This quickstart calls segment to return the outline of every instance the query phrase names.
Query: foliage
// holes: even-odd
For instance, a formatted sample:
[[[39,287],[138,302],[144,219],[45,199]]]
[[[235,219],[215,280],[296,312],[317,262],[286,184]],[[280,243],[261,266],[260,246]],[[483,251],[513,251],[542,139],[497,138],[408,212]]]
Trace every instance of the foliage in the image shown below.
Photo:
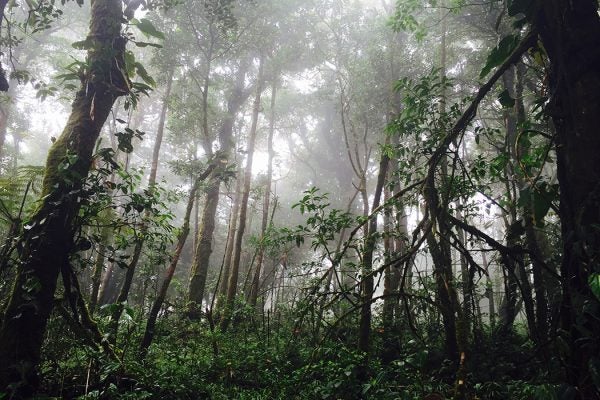
[[[564,384],[563,365],[571,337],[559,328],[563,293],[560,195],[556,167],[556,137],[548,119],[555,106],[549,99],[550,60],[541,46],[523,54],[522,60],[487,90],[479,103],[480,80],[489,79],[520,44],[536,3],[530,0],[472,3],[461,0],[399,0],[369,8],[360,2],[205,0],[190,3],[174,1],[163,7],[152,1],[144,4],[151,12],[129,20],[121,39],[138,47],[125,53],[122,71],[130,97],[114,108],[110,132],[113,148],[98,146],[88,178],[59,202],[77,199],[80,205],[71,257],[85,300],[99,288],[117,291],[140,243],[140,260],[128,302],[114,303],[110,293],[94,308],[94,322],[72,317],[63,304],[73,289],[59,282],[55,300],[57,309],[49,323],[41,366],[44,395],[67,398],[103,399],[421,399],[430,394],[459,399],[571,399],[575,388]],[[216,158],[224,163],[211,174],[211,182],[233,182],[243,161],[251,98],[257,87],[259,59],[266,78],[257,133],[275,132],[274,147],[266,151],[275,158],[272,193],[265,193],[261,178],[253,180],[250,215],[242,248],[238,294],[229,331],[221,332],[218,293],[228,285],[226,262],[233,238],[226,225],[235,219],[233,185],[222,185],[212,221],[199,211],[207,203],[199,189],[190,231],[210,226],[208,284],[199,321],[186,314],[187,271],[178,270],[158,316],[154,341],[147,353],[138,350],[150,306],[161,289],[163,270],[171,258],[181,212],[181,188]],[[32,228],[27,218],[37,204],[40,167],[3,167],[0,179],[0,224],[4,237],[0,308],[8,301],[10,281],[17,269],[4,268],[19,249],[20,230]],[[91,66],[85,60],[61,59],[67,66],[55,78],[62,86],[35,80],[33,72],[14,68],[12,77],[31,83],[37,100],[77,88]],[[166,182],[145,188],[145,170],[158,121],[166,120],[166,138],[159,165],[171,166]],[[64,13],[54,2],[40,1],[23,27],[34,33],[51,29]],[[581,282],[584,314],[595,316],[600,298],[600,277],[597,265],[585,266],[590,272]],[[15,166],[19,161],[19,137],[40,128],[12,121],[5,128]],[[259,248],[264,251],[258,307],[251,306],[246,299]],[[460,351],[448,353],[443,318],[455,317]],[[263,212],[270,224],[264,234],[256,228],[265,194],[277,197],[277,209]],[[104,351],[112,312],[124,308],[117,341]],[[176,248],[183,264],[191,264],[204,237]],[[364,272],[371,238],[374,298],[370,299]],[[82,177],[64,172],[79,160],[69,153],[60,166],[63,181],[80,182]],[[379,175],[384,180],[383,205],[372,210],[373,188]],[[446,254],[448,275],[442,277],[433,257],[435,250]],[[600,362],[591,356],[589,379],[600,382]],[[95,51],[94,37],[71,44],[77,50]],[[435,192],[436,207],[422,181],[430,175]],[[356,350],[365,331],[370,335],[367,353]],[[164,98],[145,96],[167,82]],[[366,331],[360,328],[364,311],[373,313]],[[94,346],[89,343],[95,322],[100,330]],[[10,47],[21,43],[17,36],[3,39]],[[436,39],[436,25],[443,25],[443,41]],[[463,395],[455,393],[458,380],[466,385]],[[226,129],[233,131],[232,142],[223,143]],[[266,147],[258,138],[257,161]],[[272,97],[273,122],[265,99]],[[389,162],[388,175],[380,174],[384,161]],[[453,295],[449,300],[442,298],[444,288]],[[231,146],[230,155],[216,150]]]

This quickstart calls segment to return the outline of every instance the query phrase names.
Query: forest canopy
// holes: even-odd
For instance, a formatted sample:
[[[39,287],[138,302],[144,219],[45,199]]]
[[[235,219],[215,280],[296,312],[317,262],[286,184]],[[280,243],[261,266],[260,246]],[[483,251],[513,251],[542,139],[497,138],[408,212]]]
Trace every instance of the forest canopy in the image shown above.
[[[600,17],[598,0],[306,0],[61,0],[0,1],[0,400],[9,399],[521,399],[600,400]]]

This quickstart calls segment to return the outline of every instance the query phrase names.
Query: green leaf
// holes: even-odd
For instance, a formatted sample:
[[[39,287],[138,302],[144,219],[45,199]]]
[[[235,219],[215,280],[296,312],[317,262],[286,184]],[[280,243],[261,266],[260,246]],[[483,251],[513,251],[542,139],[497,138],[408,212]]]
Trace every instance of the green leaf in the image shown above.
[[[551,207],[553,202],[558,198],[558,185],[548,185],[544,183],[538,185],[532,193],[532,202],[534,222],[535,226],[543,226],[544,219]]]
[[[513,108],[516,102],[515,99],[512,98],[508,90],[506,89],[498,96],[498,100],[503,107],[506,108]]]
[[[136,62],[135,59],[135,55],[130,51],[126,51],[124,54],[125,68],[128,76],[132,76],[134,72]]]
[[[599,301],[600,299],[600,274],[598,273],[592,273],[588,279],[588,283],[592,292],[597,298]]]
[[[76,73],[67,73],[63,74],[60,74],[56,76],[55,75],[55,79],[65,81],[71,80],[75,80],[79,81],[80,78],[78,74]]]
[[[147,36],[157,38],[163,40],[165,38],[164,34],[155,28],[151,21],[145,18],[139,20],[132,20],[133,25],[134,25],[143,33]]]
[[[502,64],[512,53],[518,45],[520,40],[517,35],[509,35],[502,39],[498,45],[493,49],[488,56],[486,63],[482,70],[480,74],[480,78],[484,78],[492,69]]]
[[[153,78],[149,75],[147,71],[141,63],[137,62],[135,62],[135,67],[137,75],[141,77],[143,81],[149,85],[149,86],[154,87],[156,86],[156,83]]]
[[[148,47],[148,46],[157,48],[161,48],[163,47],[161,44],[148,42],[134,41],[135,45],[138,47]]]

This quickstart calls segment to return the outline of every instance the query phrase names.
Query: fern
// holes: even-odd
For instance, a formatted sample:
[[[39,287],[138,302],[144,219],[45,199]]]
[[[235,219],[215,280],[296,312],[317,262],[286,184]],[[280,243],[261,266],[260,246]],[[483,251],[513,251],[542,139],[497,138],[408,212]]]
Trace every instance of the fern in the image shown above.
[[[27,165],[19,167],[15,170],[13,174],[0,176],[0,219],[7,223],[20,219],[26,207],[30,205],[35,195],[39,194],[39,188],[44,172],[44,167]]]

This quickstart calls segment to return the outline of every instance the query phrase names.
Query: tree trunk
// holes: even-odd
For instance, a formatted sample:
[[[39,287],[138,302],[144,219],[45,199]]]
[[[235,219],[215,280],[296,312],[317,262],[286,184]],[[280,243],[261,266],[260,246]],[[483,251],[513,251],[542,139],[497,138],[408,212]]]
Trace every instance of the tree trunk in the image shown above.
[[[117,97],[128,93],[130,85],[123,72],[125,68],[123,58],[126,41],[121,36],[122,13],[120,0],[94,0],[91,5],[91,15],[89,37],[94,46],[88,51],[88,71],[72,105],[72,111],[63,133],[51,148],[47,160],[42,192],[42,203],[29,222],[30,227],[24,235],[16,280],[0,333],[0,390],[9,390],[14,398],[32,397],[38,385],[37,367],[47,322],[53,307],[58,275],[61,271],[65,275],[70,272],[68,258],[73,249],[74,222],[80,207],[76,193],[81,190],[83,181],[87,175],[92,161],[92,153],[101,129]]]
[[[568,382],[577,388],[579,399],[600,399],[599,382],[594,380],[592,371],[598,369],[600,349],[600,301],[592,292],[589,282],[590,277],[597,277],[600,270],[598,259],[600,255],[600,161],[600,136],[598,130],[600,119],[600,22],[597,0],[547,0],[541,3],[533,21],[540,33],[544,47],[551,61],[551,67],[549,80],[551,99],[548,110],[556,129],[556,146],[558,173],[560,188],[560,215],[562,228],[563,252],[561,275],[563,279],[562,329],[569,334],[564,339],[569,343],[570,351],[565,361]]]
[[[399,263],[393,263],[386,268],[384,272],[384,300],[382,315],[384,334],[384,346],[382,356],[382,361],[387,364],[393,361],[398,357],[400,350],[400,340],[396,329],[399,315],[397,315],[397,306],[399,303],[399,295],[398,291],[402,275]],[[384,224],[386,228],[384,246],[387,247],[386,254],[386,263],[393,259],[402,256],[405,251],[406,245],[405,240],[408,230],[407,225],[407,219],[404,212],[402,202],[395,209],[386,209],[384,217]],[[392,196],[392,190],[386,190],[386,200]],[[394,216],[394,211],[401,215]],[[393,190],[399,185],[394,185]],[[412,286],[409,282],[408,287]],[[396,225],[392,222],[395,221]]]
[[[198,236],[194,257],[190,270],[190,279],[188,289],[188,316],[192,319],[199,319],[201,315],[201,310],[212,247],[212,239],[215,227],[215,220],[219,197],[220,179],[218,175],[223,171],[224,166],[215,169],[207,190],[201,226]],[[228,101],[227,112],[219,131],[219,139],[222,155],[226,159],[230,157],[234,145],[233,140],[233,127],[236,115],[248,97],[250,93],[244,90],[246,74],[249,64],[247,60],[242,60],[238,70],[233,90]]]
[[[0,169],[2,165],[1,161],[5,154],[5,149],[4,149],[6,138],[8,123],[11,111],[12,105],[8,102],[3,102],[0,106]],[[9,87],[7,95],[10,99],[14,99],[16,94],[16,85],[13,84]]]
[[[168,289],[172,280],[190,230],[190,218],[199,185],[213,170],[215,165],[213,161],[199,177],[196,177],[193,186],[190,191],[183,224],[177,238],[177,244],[169,266],[165,272],[165,276],[157,297],[154,302],[149,314],[143,338],[140,347],[141,355],[144,357],[153,339],[156,322],[159,313],[166,297]]]
[[[172,88],[174,73],[174,67],[171,67],[167,73],[167,82],[164,95],[163,97],[161,110],[159,118],[153,151],[150,171],[149,173],[148,186],[151,187],[156,184],[156,180],[160,155],[166,122],[166,118],[168,109],[168,103]]]
[[[358,350],[364,354],[364,360],[358,371],[360,380],[365,381],[367,377],[369,358],[372,311],[371,310],[374,287],[373,264],[373,256],[377,239],[377,214],[369,220],[368,234],[366,237],[363,258],[361,289],[361,301],[359,331]],[[372,205],[371,210],[375,210],[379,207],[381,200],[389,163],[389,158],[386,153],[382,153],[379,168],[379,172]],[[389,136],[385,142],[389,145]]]
[[[197,240],[197,247],[194,254],[188,292],[188,316],[192,319],[199,319],[202,312],[202,304],[208,269],[210,258],[212,251],[212,238],[215,227],[215,216],[219,200],[220,178],[214,177],[209,181],[209,186],[206,192],[206,197],[202,214],[201,226]]]
[[[241,199],[241,190],[242,172],[239,168],[236,174],[236,182],[233,197],[233,202],[230,213],[228,235],[223,263],[223,271],[220,283],[218,289],[216,308],[217,310],[221,309],[226,297],[230,273],[231,262],[237,229],[237,224],[239,212],[239,208]]]
[[[256,262],[256,268],[252,282],[249,299],[249,302],[252,307],[256,308],[261,274],[265,248],[263,242],[265,233],[267,229],[268,225],[272,180],[274,151],[273,147],[275,116],[275,108],[277,88],[277,84],[275,80],[272,85],[271,102],[271,112],[269,124],[269,131],[267,143],[268,151],[268,163],[265,190],[263,202],[263,209],[261,225],[261,242]]]
[[[90,315],[94,313],[98,303],[100,285],[106,257],[105,256],[107,245],[112,231],[111,227],[102,227],[101,229],[100,242],[98,246],[92,277],[92,289],[90,295],[90,303],[89,307]],[[104,213],[107,215],[113,214],[111,212]]]
[[[110,340],[115,344],[117,338],[119,322],[121,316],[128,298],[131,287],[132,286],[136,268],[142,253],[148,228],[146,221],[143,221],[140,229],[140,233],[136,240],[130,263],[128,265],[124,281],[122,285],[114,308],[111,314],[111,319],[109,327]],[[155,189],[159,158],[164,133],[164,129],[166,122],[166,117],[168,109],[168,100],[171,90],[174,71],[172,68],[168,74],[167,86],[165,92],[154,145],[150,171],[148,181],[148,191],[154,191]],[[144,219],[148,215],[146,211]]]
[[[1,63],[0,64],[0,91],[5,92],[9,90],[9,83],[7,78],[6,73]],[[0,0],[0,26],[1,29],[1,23],[4,21],[5,13],[5,8],[8,3],[8,0]],[[0,141],[0,155],[1,157],[2,147]],[[1,136],[0,139],[4,139]],[[0,34],[2,30],[0,29]]]
[[[258,120],[261,104],[261,96],[263,88],[263,74],[264,62],[262,58],[259,61],[259,69],[257,79],[256,95],[253,106],[252,119],[248,140],[247,149],[247,158],[244,177],[244,184],[240,206],[240,210],[238,230],[235,241],[235,245],[229,280],[225,308],[223,318],[221,321],[221,329],[226,330],[230,321],[237,289],[243,238],[246,225],[247,213],[249,196],[252,177],[252,169],[257,131]]]
[[[107,268],[102,277],[98,294],[97,306],[101,306],[112,303],[116,299],[117,293],[117,289],[115,284],[113,275],[114,269],[114,261],[108,264]]]

